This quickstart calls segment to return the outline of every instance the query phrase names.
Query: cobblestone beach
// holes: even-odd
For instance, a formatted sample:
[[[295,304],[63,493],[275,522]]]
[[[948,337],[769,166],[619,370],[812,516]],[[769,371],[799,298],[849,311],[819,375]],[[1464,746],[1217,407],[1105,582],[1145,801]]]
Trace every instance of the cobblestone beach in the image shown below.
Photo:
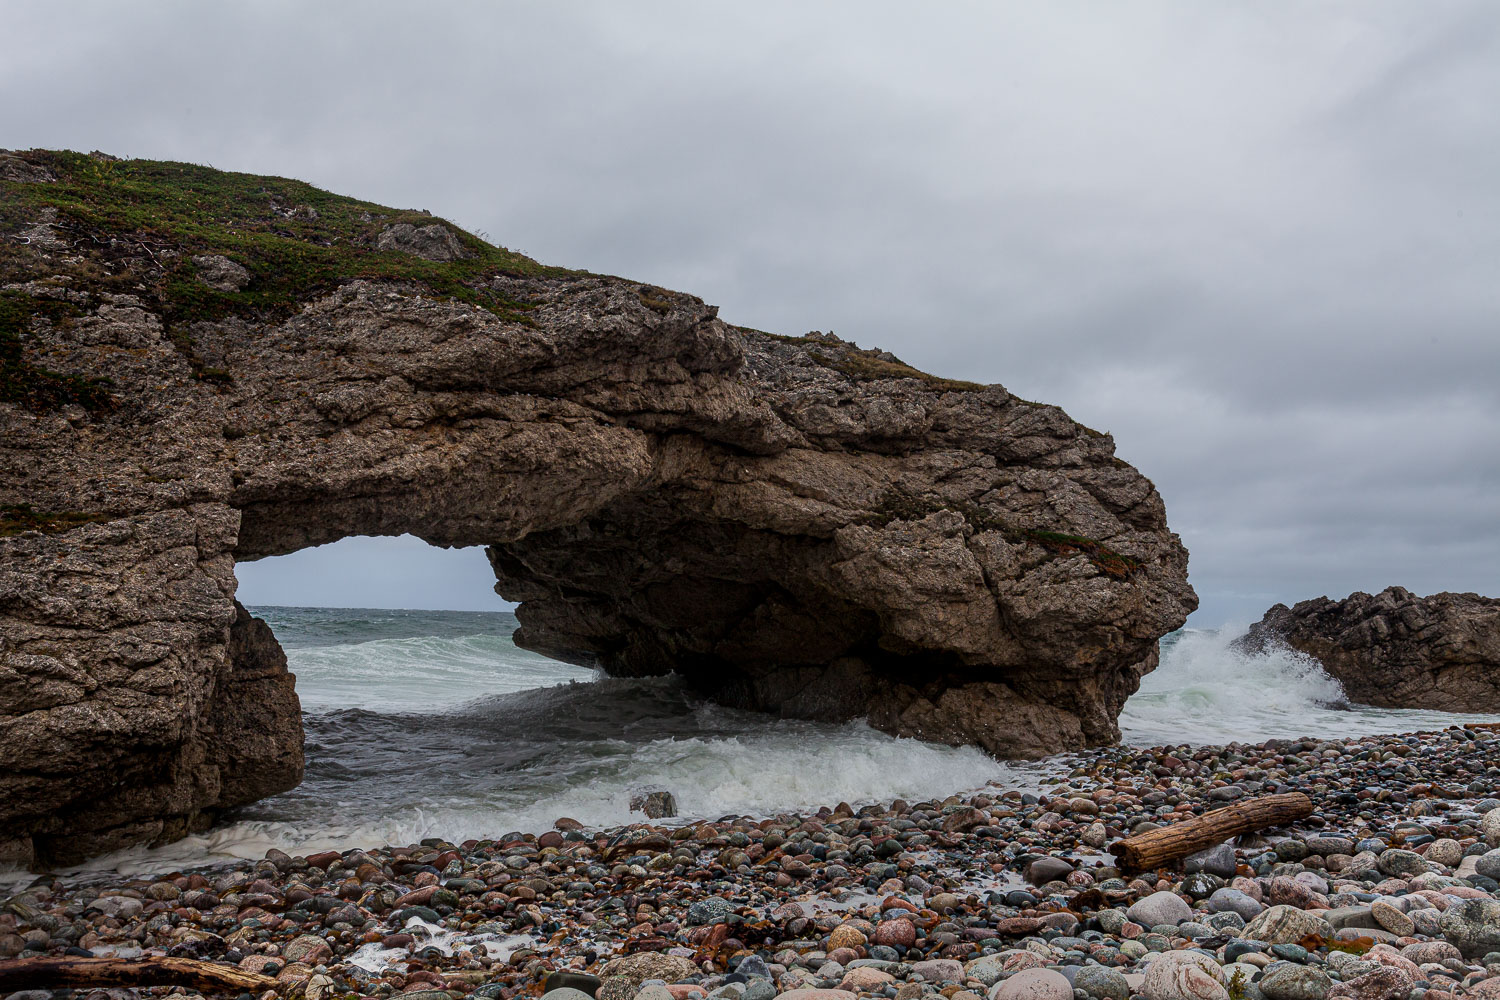
[[[547,831],[499,832],[494,840],[424,843],[293,857],[273,850],[262,860],[136,878],[44,875],[0,906],[0,960],[49,956],[179,956],[227,964],[276,978],[266,995],[316,1000],[363,996],[434,1000],[550,995],[551,1000],[854,1000],[858,998],[981,1000],[1441,1000],[1449,996],[1500,997],[1500,737],[1489,726],[1471,726],[1430,733],[1208,747],[1108,748],[1056,760],[1041,793],[996,787],[938,801],[829,806],[814,813],[589,830],[563,817]],[[1121,873],[1107,849],[1113,841],[1257,795],[1288,791],[1307,793],[1316,809],[1308,820],[1193,855],[1177,870]],[[188,992],[178,988],[13,993],[9,1000],[115,1000]]]

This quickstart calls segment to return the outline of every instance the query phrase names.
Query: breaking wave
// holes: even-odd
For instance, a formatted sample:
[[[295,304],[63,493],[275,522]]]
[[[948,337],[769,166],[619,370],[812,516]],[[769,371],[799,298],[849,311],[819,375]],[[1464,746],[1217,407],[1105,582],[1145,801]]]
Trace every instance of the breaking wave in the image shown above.
[[[515,616],[505,613],[260,608],[287,651],[305,710],[307,772],[302,786],[241,810],[224,825],[159,849],[135,849],[92,862],[90,869],[135,872],[262,856],[271,846],[295,853],[359,846],[405,845],[433,836],[457,842],[546,829],[563,815],[595,827],[630,822],[629,800],[641,787],[665,788],[674,794],[682,821],[742,814],[765,816],[837,804],[939,798],[991,784],[1034,790],[1054,764],[1003,764],[978,751],[894,738],[858,722],[840,725],[773,718],[703,703],[671,678],[615,679],[529,653],[514,645]],[[1475,717],[1350,705],[1339,685],[1313,661],[1287,650],[1249,657],[1231,646],[1241,630],[1186,630],[1165,638],[1161,664],[1124,708],[1120,723],[1126,741],[1138,745],[1256,742],[1273,737],[1327,737],[1438,728]]]

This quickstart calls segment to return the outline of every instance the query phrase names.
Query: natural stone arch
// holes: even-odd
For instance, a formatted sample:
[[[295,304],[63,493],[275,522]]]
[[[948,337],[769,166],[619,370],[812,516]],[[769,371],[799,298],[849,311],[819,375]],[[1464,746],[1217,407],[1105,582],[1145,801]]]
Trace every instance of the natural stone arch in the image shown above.
[[[291,316],[236,313],[193,321],[172,340],[152,302],[78,282],[27,285],[32,302],[66,301],[69,321],[33,323],[34,349],[57,369],[46,405],[0,403],[0,504],[31,506],[0,541],[0,755],[15,766],[0,777],[0,824],[14,832],[7,853],[51,863],[201,828],[224,809],[289,786],[301,771],[296,706],[273,639],[236,607],[233,564],[356,535],[409,533],[438,545],[487,544],[502,596],[519,601],[520,645],[623,675],[677,671],[703,693],[732,705],[826,720],[863,716],[886,731],[1026,757],[1118,739],[1118,710],[1158,659],[1157,641],[1195,607],[1182,549],[1152,483],[1114,456],[1112,439],[1002,389],[926,376],[891,357],[823,335],[789,339],[726,325],[701,299],[612,278],[498,269],[468,290],[512,305],[497,309],[405,280],[350,280],[312,296]],[[73,377],[108,371],[110,410],[61,405]]]

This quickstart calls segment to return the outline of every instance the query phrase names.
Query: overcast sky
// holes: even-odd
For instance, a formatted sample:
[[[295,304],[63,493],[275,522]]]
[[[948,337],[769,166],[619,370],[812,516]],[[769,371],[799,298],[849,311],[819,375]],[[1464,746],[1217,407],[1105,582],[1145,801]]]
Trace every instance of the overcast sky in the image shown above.
[[[1386,587],[1500,593],[1500,3],[1489,2],[871,3],[375,3],[60,3],[9,0],[0,81],[0,147],[68,147],[293,176],[341,193],[433,212],[546,262],[629,276],[702,295],[730,321],[788,334],[827,329],[940,374],[996,382],[1116,435],[1119,454],[1153,478],[1191,552],[1190,576],[1204,603],[1193,624],[1257,618],[1270,603]],[[444,553],[406,540],[354,540],[240,568],[246,603],[498,608],[480,552]]]

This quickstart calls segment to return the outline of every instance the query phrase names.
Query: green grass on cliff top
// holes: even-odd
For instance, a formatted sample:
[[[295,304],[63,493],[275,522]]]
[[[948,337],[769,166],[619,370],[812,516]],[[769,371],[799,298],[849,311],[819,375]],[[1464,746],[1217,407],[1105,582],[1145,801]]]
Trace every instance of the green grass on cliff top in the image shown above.
[[[13,155],[56,176],[56,182],[0,182],[0,285],[67,276],[74,287],[139,296],[161,316],[175,343],[194,361],[188,324],[235,315],[274,319],[290,315],[305,302],[353,278],[399,281],[425,286],[434,296],[460,300],[489,310],[508,320],[527,324],[529,307],[486,286],[496,274],[531,276],[568,273],[497,246],[420,211],[394,209],[326,192],[297,180],[220,171],[196,164],[110,158],[97,154],[29,150]],[[380,232],[397,223],[446,226],[468,256],[444,263],[375,248]],[[246,267],[252,279],[242,292],[220,292],[199,281],[193,255],[220,254]],[[50,216],[53,235],[69,245],[40,252],[18,235]],[[19,368],[9,372],[8,397],[51,399],[56,391],[34,392]],[[0,335],[11,349],[23,332],[7,325]],[[230,375],[195,366],[201,377],[227,379]]]
[[[478,285],[498,273],[529,275],[565,273],[488,242],[420,211],[394,209],[326,192],[303,182],[284,178],[227,172],[193,164],[142,160],[119,160],[69,152],[33,151],[17,155],[57,176],[54,183],[0,182],[0,219],[7,234],[26,228],[48,207],[57,210],[56,234],[72,243],[71,252],[90,258],[104,272],[81,275],[107,284],[123,270],[157,300],[169,322],[221,316],[249,311],[285,311],[351,278],[411,281],[429,286],[434,292],[500,311],[525,309]],[[376,250],[376,239],[389,225],[406,222],[420,227],[440,223],[452,231],[469,256],[452,262],[430,261],[401,252]],[[192,255],[221,254],[249,269],[252,281],[242,292],[217,292],[198,281]],[[33,250],[8,237],[0,262],[0,276],[9,281],[48,276]],[[141,295],[140,288],[118,288]]]
[[[530,306],[487,286],[494,275],[543,276],[581,273],[545,266],[420,211],[394,209],[324,191],[298,180],[223,171],[189,163],[117,159],[100,154],[34,150],[8,154],[54,175],[55,182],[0,181],[0,285],[67,277],[66,287],[138,296],[162,318],[169,336],[202,381],[231,382],[234,374],[205,366],[194,351],[191,323],[237,316],[273,321],[290,315],[304,303],[352,279],[398,281],[425,287],[432,295],[480,306],[509,321],[530,324]],[[58,374],[30,362],[23,349],[28,321],[34,315],[61,322],[57,301],[11,291],[0,305],[0,399],[43,411],[74,402],[96,411],[111,405],[106,380]],[[807,344],[815,361],[856,381],[915,378],[939,390],[981,390],[977,383],[934,376],[851,344],[836,345],[784,337],[776,339]],[[442,263],[375,247],[381,232],[398,223],[446,226],[468,256]],[[222,255],[248,269],[251,279],[241,292],[221,292],[201,282],[193,256]],[[19,235],[49,218],[52,235],[68,244],[39,251]],[[664,312],[670,304],[647,289],[641,299],[648,307]]]
[[[94,154],[29,151],[19,156],[58,175],[54,183],[0,183],[0,217],[10,234],[34,221],[45,208],[57,209],[57,234],[74,244],[73,250],[107,261],[143,261],[149,290],[158,293],[174,315],[234,313],[244,309],[281,309],[355,277],[426,283],[436,292],[488,307],[505,305],[474,286],[497,273],[524,274],[568,273],[485,241],[423,211],[403,210],[330,193],[299,180],[229,172],[189,163],[110,159]],[[374,249],[382,230],[401,222],[448,226],[469,256],[457,261],[431,261],[394,250]],[[198,282],[191,258],[197,253],[219,253],[251,270],[251,283],[243,292],[217,292]],[[18,252],[18,241],[8,238],[0,272],[13,281],[18,270],[43,271]],[[117,241],[113,250],[101,249],[100,239]]]

